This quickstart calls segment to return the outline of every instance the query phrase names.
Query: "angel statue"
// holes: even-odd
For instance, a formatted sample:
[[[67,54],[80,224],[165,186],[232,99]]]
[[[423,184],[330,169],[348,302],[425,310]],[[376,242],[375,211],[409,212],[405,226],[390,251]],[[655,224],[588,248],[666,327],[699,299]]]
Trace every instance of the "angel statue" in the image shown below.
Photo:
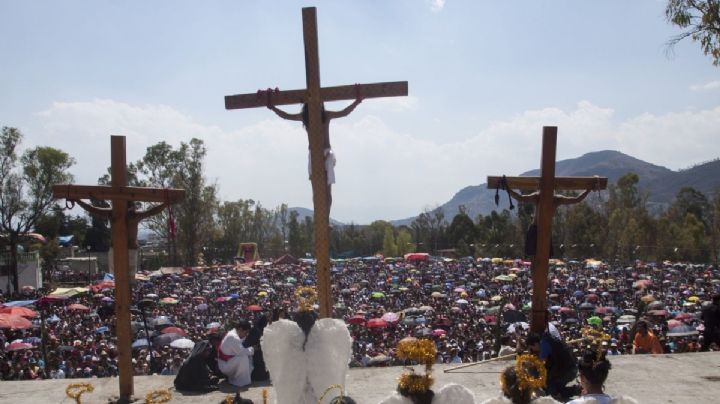
[[[330,397],[321,397],[329,386],[337,385],[344,386],[352,353],[352,339],[345,323],[341,320],[327,318],[317,319],[312,307],[317,299],[317,294],[313,287],[301,287],[296,292],[300,305],[294,321],[283,319],[274,322],[265,328],[261,343],[267,368],[276,390],[276,402],[283,404],[329,404],[337,401]]]
[[[400,341],[397,347],[397,354],[400,359],[406,360],[425,365],[425,375],[416,374],[412,368],[400,377],[397,390],[394,394],[382,400],[379,404],[438,404],[442,403],[465,404],[475,404],[474,394],[468,389],[461,385],[453,383],[446,385],[436,392],[431,389],[433,382],[431,374],[433,365],[437,354],[437,350],[434,342],[428,339],[418,339],[410,337]]]

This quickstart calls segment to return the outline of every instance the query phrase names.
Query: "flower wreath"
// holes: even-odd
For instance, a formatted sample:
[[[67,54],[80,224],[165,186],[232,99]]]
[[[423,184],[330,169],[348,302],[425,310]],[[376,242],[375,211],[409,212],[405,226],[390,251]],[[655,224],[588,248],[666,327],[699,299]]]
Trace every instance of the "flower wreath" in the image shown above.
[[[172,399],[172,395],[169,390],[156,390],[147,394],[145,398],[145,404],[160,404],[168,402]]]
[[[528,354],[524,354],[518,356],[515,366],[515,371],[518,382],[518,388],[521,390],[529,390],[541,389],[545,387],[547,379],[547,371],[542,360],[533,355]],[[504,373],[501,373],[501,384],[503,391],[507,391],[509,387]],[[537,372],[537,376],[532,376],[531,371]]]
[[[410,341],[403,341],[398,344],[396,353],[399,358],[405,360],[409,359],[425,365],[425,375],[415,374],[414,369],[410,368],[410,372],[402,374],[399,380],[398,386],[400,391],[410,394],[421,393],[429,390],[434,382],[432,375],[431,377],[432,368],[437,353],[437,349],[434,342],[428,339],[421,339]]]
[[[68,397],[74,399],[77,404],[81,403],[80,396],[86,392],[94,392],[94,386],[89,383],[76,383],[74,384],[69,384],[66,388],[65,392]]]
[[[313,311],[313,305],[318,301],[318,295],[316,290],[312,287],[300,287],[295,291],[295,295],[298,299],[299,307],[299,311]]]

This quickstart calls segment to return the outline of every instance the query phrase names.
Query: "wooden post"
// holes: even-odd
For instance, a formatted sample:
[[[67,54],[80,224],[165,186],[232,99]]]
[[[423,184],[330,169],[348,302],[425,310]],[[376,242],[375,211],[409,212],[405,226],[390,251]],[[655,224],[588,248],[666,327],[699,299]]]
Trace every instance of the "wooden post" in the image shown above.
[[[547,294],[548,274],[551,240],[551,229],[554,213],[554,193],[555,163],[557,136],[557,127],[544,127],[542,145],[540,190],[539,201],[536,212],[537,218],[537,241],[536,254],[532,262],[533,291],[532,304],[531,331],[537,333],[541,333],[545,331],[547,320]]]
[[[133,382],[131,320],[130,312],[131,292],[129,274],[129,267],[127,227],[127,200],[115,200],[112,204],[112,220],[111,227],[113,247],[113,257],[116,301],[115,302],[116,323],[119,375],[120,399],[129,401],[134,392]],[[111,136],[111,183],[113,187],[127,187],[127,174],[125,136]]]
[[[272,97],[272,104],[277,106],[298,103],[305,103],[308,109],[307,128],[310,153],[310,163],[313,194],[315,237],[315,249],[318,296],[321,318],[331,317],[332,310],[329,247],[329,231],[330,199],[324,153],[325,145],[322,111],[323,101],[352,100],[356,99],[358,89],[354,86],[321,87],[316,11],[314,7],[302,8],[306,85],[306,90],[275,91],[271,93],[262,92],[225,96],[225,109],[234,109],[264,107],[268,104],[268,97]],[[358,85],[363,98],[372,98],[392,96],[406,96],[408,92],[407,82],[388,82]]]

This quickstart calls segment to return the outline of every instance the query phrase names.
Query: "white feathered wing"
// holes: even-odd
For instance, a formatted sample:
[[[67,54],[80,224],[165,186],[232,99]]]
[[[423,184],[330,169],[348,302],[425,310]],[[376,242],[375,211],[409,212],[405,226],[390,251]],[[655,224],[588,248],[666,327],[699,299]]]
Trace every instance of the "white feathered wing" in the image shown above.
[[[303,396],[307,378],[307,364],[305,360],[305,353],[302,348],[304,333],[295,322],[283,319],[271,324],[265,328],[261,342],[265,363],[276,391],[276,403],[289,404],[301,402]]]
[[[442,387],[440,390],[435,393],[433,400],[433,404],[440,403],[467,404],[475,404],[475,397],[473,392],[461,385],[453,383],[451,383]]]
[[[308,380],[314,391],[315,395],[319,399],[325,389],[332,385],[337,384],[344,386],[352,353],[352,339],[346,325],[343,321],[335,319],[318,319],[311,330],[305,347],[307,374]],[[322,403],[327,403],[334,397],[339,395],[339,390],[334,392],[328,393]]]

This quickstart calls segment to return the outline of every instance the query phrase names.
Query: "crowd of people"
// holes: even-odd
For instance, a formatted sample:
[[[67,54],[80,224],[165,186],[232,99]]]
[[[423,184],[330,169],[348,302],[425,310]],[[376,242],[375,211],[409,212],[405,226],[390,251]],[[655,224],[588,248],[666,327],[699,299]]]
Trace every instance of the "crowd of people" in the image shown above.
[[[335,261],[332,267],[333,317],[346,321],[353,343],[352,367],[402,365],[395,352],[399,341],[409,336],[431,338],[437,346],[437,363],[462,363],[482,360],[513,353],[518,341],[525,338],[531,302],[532,277],[529,263],[519,260],[481,259],[409,261],[377,258]],[[552,332],[568,342],[580,338],[588,325],[610,336],[601,346],[607,355],[654,353],[680,353],[720,348],[717,333],[720,301],[711,299],[720,292],[718,268],[708,265],[638,263],[630,268],[591,260],[563,262],[554,260],[550,273],[548,313]],[[163,269],[154,273],[139,273],[133,284],[133,331],[135,338],[132,361],[136,375],[176,374],[192,351],[193,343],[221,336],[243,319],[254,325],[260,319],[292,318],[297,306],[295,292],[299,286],[314,286],[315,270],[311,263],[263,264]],[[0,380],[107,377],[118,375],[112,280],[104,280],[76,293],[52,294],[50,290],[24,290],[21,295],[0,295],[0,312],[25,314],[32,326],[0,329]]]

